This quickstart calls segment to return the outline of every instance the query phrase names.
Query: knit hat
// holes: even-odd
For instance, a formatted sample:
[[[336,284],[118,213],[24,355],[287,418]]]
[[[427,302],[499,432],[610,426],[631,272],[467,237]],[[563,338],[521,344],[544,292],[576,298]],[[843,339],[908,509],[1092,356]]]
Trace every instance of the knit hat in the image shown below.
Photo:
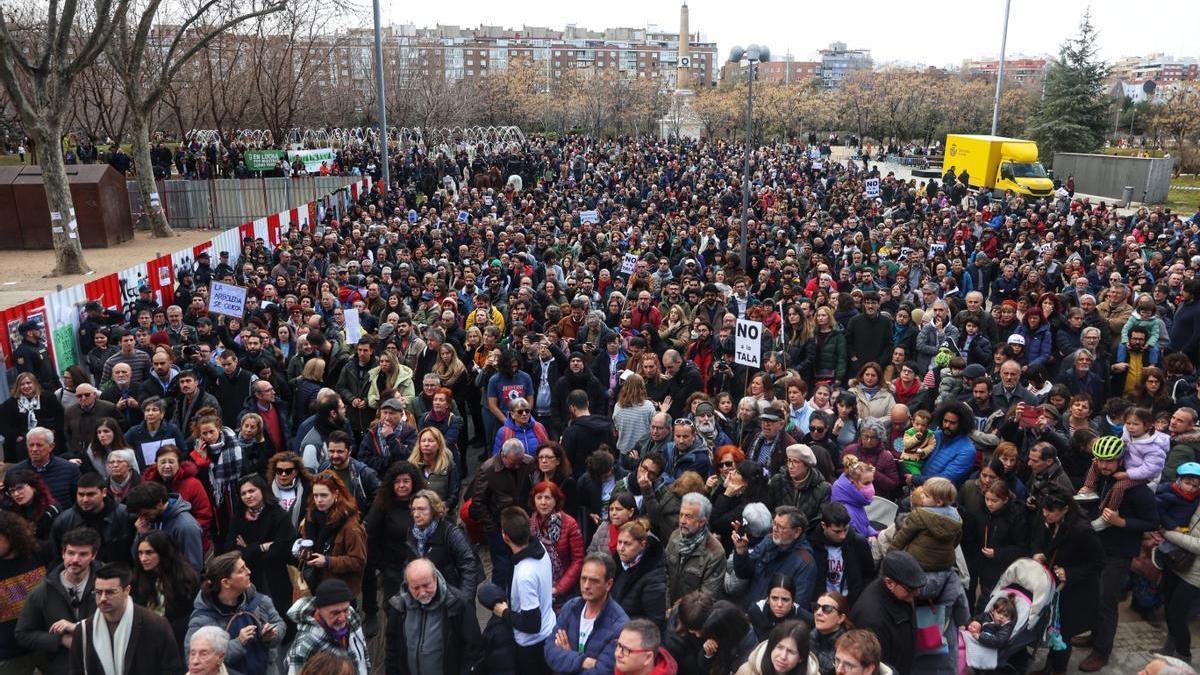
[[[354,596],[346,582],[335,578],[331,578],[323,581],[318,585],[314,595],[314,606],[320,608],[344,602],[351,602]]]
[[[815,466],[816,462],[815,454],[811,448],[804,444],[793,444],[786,448],[787,459],[797,459],[802,461],[810,467]]]
[[[480,604],[490,610],[494,608],[496,604],[503,602],[508,598],[503,588],[493,583],[486,583],[479,587],[477,593],[477,597]]]
[[[694,410],[694,416],[707,415],[715,415],[715,408],[710,402],[700,402]]]
[[[1007,338],[1007,344],[1016,344],[1024,346],[1026,343],[1025,339],[1022,335],[1014,333]]]

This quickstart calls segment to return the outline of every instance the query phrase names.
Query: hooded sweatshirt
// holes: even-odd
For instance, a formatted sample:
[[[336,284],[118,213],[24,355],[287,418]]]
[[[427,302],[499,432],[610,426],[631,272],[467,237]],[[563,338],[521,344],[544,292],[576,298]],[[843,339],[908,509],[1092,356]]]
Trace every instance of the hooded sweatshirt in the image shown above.
[[[192,508],[190,503],[177,495],[172,495],[168,498],[167,506],[153,527],[166,531],[179,546],[184,556],[193,566],[198,574],[203,573],[203,530],[191,513]]]

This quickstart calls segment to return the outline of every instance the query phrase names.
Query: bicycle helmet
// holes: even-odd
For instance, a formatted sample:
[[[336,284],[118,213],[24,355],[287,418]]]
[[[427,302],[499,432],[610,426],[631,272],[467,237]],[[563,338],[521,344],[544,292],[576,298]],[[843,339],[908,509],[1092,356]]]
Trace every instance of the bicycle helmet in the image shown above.
[[[1119,437],[1115,436],[1105,436],[1097,439],[1092,446],[1092,453],[1094,458],[1100,460],[1112,460],[1120,458],[1125,452],[1125,445]]]
[[[1194,462],[1194,461],[1181,464],[1176,471],[1177,477],[1200,477],[1200,463]]]

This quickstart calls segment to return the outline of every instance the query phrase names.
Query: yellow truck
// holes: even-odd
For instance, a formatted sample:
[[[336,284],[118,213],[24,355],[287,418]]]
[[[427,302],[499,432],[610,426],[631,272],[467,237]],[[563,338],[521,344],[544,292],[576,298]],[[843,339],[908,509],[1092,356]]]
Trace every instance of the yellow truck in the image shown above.
[[[966,169],[970,187],[990,190],[999,197],[1008,190],[1021,195],[1033,197],[1045,197],[1054,194],[1054,185],[1046,170],[1038,161],[1038,148],[1034,141],[987,135],[969,135],[951,134],[946,137],[942,174],[952,170],[957,177]]]

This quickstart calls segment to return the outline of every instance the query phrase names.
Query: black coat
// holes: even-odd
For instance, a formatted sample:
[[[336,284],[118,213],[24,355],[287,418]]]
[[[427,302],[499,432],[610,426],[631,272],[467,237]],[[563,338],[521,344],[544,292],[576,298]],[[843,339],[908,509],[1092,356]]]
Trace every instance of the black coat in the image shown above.
[[[1085,518],[1068,515],[1055,531],[1051,531],[1040,518],[1034,529],[1032,548],[1034,554],[1043,554],[1049,567],[1063,566],[1067,578],[1061,585],[1060,607],[1062,637],[1066,639],[1091,629],[1097,615],[1101,575],[1105,566],[1106,558],[1104,550],[1096,533]]]
[[[25,432],[29,430],[28,416],[19,411],[17,397],[10,397],[0,405],[0,426],[4,431],[4,461],[11,464],[19,462],[27,458],[24,439]],[[56,439],[65,439],[64,430],[64,409],[60,401],[52,393],[44,392],[39,397],[40,409],[34,413],[37,425],[53,430]],[[65,449],[65,440],[59,440],[59,444]]]
[[[962,550],[972,574],[977,576],[982,588],[989,589],[994,586],[1000,576],[1011,563],[1028,554],[1028,526],[1026,522],[1026,507],[1014,498],[994,514],[985,508],[981,514],[971,514],[964,511]],[[994,550],[992,559],[985,557],[979,550],[985,546]]]
[[[897,600],[885,587],[881,578],[877,578],[868,585],[853,606],[850,617],[856,628],[866,629],[875,634],[881,645],[882,660],[893,668],[901,675],[906,675],[910,672],[915,654],[916,633],[915,610],[911,604]]]
[[[227,551],[236,549],[241,551],[246,564],[250,567],[252,582],[259,592],[269,596],[277,608],[291,607],[293,588],[287,571],[292,543],[297,539],[296,531],[288,514],[279,505],[267,505],[256,520],[251,521],[240,515],[233,519],[224,548]],[[266,551],[261,550],[260,544],[272,542]],[[237,545],[237,536],[242,538],[244,546]]]
[[[843,576],[849,602],[852,606],[870,581],[875,578],[875,563],[867,540],[860,534],[851,528],[842,543]],[[814,594],[810,600],[815,602],[819,596],[826,592],[826,584],[821,582],[828,568],[828,551],[829,545],[820,524],[814,524],[808,534],[819,581],[814,586]],[[807,601],[803,598],[796,598],[797,602],[807,608]]]
[[[640,561],[632,567],[627,569],[618,561],[618,570],[609,597],[618,603],[630,618],[644,618],[653,621],[662,632],[666,630],[665,616],[666,608],[666,582],[665,569],[662,563],[663,547],[659,539],[651,534],[647,540],[647,544]]]
[[[67,509],[55,518],[51,531],[51,537],[55,552],[62,552],[62,541],[64,534],[78,527],[88,527],[96,531],[101,537],[101,545],[96,557],[99,562],[106,563],[117,562],[132,565],[132,546],[134,538],[136,517],[128,512],[125,506],[108,497],[101,512],[92,516],[83,512],[76,506]]]
[[[134,614],[129,644],[126,650],[125,675],[159,675],[181,672],[183,668],[178,644],[168,621],[149,610],[136,604],[131,607]],[[94,627],[90,617],[76,626],[70,654],[70,675],[81,675],[85,672],[84,659],[87,659],[86,672],[92,674],[104,672],[96,654],[92,634],[93,629],[108,630],[105,626]],[[83,632],[86,628],[88,632],[86,640],[87,650],[85,655]]]
[[[468,601],[454,589],[442,584],[437,592],[446,594],[439,609],[442,613],[441,635],[443,642],[442,647],[443,675],[457,675],[476,672],[485,654],[483,639],[480,632],[473,601]],[[408,664],[408,652],[410,640],[416,648],[423,636],[406,634],[405,625],[410,603],[405,592],[388,599],[385,675],[410,675]]]
[[[460,527],[444,518],[428,539],[424,557],[419,555],[415,536],[410,527],[407,539],[405,564],[420,557],[430,560],[443,576],[448,584],[461,592],[463,597],[470,603],[474,602],[477,589],[483,578],[483,566],[469,539]]]

